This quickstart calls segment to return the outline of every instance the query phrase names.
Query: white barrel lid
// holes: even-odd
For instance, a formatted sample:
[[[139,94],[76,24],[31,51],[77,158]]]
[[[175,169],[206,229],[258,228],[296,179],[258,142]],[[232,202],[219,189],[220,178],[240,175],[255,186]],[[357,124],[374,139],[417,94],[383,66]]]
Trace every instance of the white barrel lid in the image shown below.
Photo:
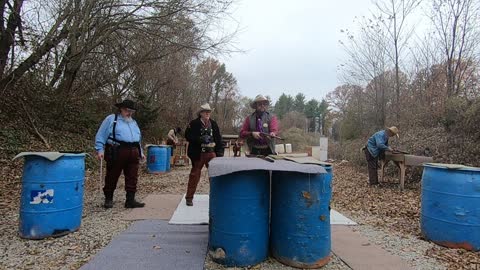
[[[458,164],[431,163],[426,163],[422,165],[424,166],[427,167],[442,168],[443,169],[460,170],[479,171],[480,171],[480,168],[476,167],[474,167]]]
[[[35,156],[39,156],[47,159],[51,161],[54,161],[64,156],[84,156],[87,154],[83,153],[77,153],[59,152],[22,152],[18,154],[11,160],[14,160],[21,157],[35,155]]]
[[[303,164],[285,160],[276,160],[271,162],[255,157],[220,157],[212,159],[209,163],[209,167],[208,172],[210,177],[214,177],[242,171],[258,170],[277,171],[281,171],[296,172],[310,174],[326,174],[327,172],[322,166],[310,164]]]

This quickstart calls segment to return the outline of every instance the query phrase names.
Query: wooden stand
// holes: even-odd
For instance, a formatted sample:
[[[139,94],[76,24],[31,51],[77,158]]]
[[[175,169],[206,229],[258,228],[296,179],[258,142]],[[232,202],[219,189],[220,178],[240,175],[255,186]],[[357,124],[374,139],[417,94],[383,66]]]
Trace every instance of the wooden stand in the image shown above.
[[[186,150],[188,146],[188,142],[183,140],[179,142],[179,145],[177,145],[173,156],[173,160],[172,165],[175,166],[188,166],[189,164],[189,159],[186,154]]]
[[[384,171],[389,162],[393,161],[396,166],[400,169],[400,189],[404,191],[405,178],[406,166],[420,166],[424,163],[434,162],[432,157],[410,155],[402,153],[385,152],[385,159],[380,160],[381,179],[384,180]]]

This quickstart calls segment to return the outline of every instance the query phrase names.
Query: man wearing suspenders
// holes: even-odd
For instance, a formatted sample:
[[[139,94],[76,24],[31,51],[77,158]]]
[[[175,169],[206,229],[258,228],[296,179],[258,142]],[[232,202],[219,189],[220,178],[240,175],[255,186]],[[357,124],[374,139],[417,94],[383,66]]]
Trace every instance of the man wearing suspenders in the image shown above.
[[[135,102],[128,99],[114,105],[120,109],[118,113],[109,115],[105,118],[96,134],[95,143],[95,147],[98,159],[105,159],[107,167],[103,191],[105,196],[104,208],[113,208],[113,196],[119,178],[123,170],[125,178],[125,185],[126,195],[125,208],[131,208],[144,207],[145,204],[135,200],[135,194],[137,190],[137,186],[139,163],[140,159],[145,159],[140,143],[141,139],[141,133],[136,121],[131,117],[136,110]]]

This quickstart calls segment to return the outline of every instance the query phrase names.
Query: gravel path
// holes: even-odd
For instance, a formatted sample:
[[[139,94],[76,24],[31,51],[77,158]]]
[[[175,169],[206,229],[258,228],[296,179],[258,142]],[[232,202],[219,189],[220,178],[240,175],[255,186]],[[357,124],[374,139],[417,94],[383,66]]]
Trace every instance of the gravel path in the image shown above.
[[[92,258],[99,250],[107,245],[111,239],[127,228],[132,222],[121,220],[122,216],[127,210],[123,208],[124,197],[123,184],[120,184],[119,188],[115,195],[115,204],[113,209],[106,211],[101,207],[103,197],[98,190],[98,175],[87,171],[85,186],[83,217],[80,230],[62,237],[39,240],[26,240],[18,237],[18,217],[19,189],[16,197],[8,199],[12,202],[8,208],[0,209],[0,269],[77,269]],[[382,247],[393,254],[400,256],[416,269],[447,269],[443,263],[425,255],[427,250],[432,248],[433,244],[422,240],[414,236],[405,236],[385,231],[360,220],[363,225],[357,226],[356,230],[376,244]],[[183,194],[186,188],[186,184],[189,168],[177,168],[173,172],[163,175],[153,175],[141,174],[138,197],[141,199],[150,193]],[[261,264],[254,267],[244,269],[295,269],[282,265],[271,258]],[[350,269],[346,264],[333,254],[331,261],[322,269]],[[208,193],[208,182],[205,170],[199,186],[199,193]],[[243,269],[241,268],[226,268],[213,262],[208,257],[205,264],[205,269]],[[336,170],[336,174],[342,170]],[[123,182],[122,178],[119,183]]]

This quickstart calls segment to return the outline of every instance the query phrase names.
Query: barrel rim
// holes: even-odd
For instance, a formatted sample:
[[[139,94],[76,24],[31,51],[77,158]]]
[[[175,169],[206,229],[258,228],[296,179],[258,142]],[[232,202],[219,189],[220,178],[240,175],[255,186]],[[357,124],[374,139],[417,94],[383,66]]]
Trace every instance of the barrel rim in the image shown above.
[[[57,152],[61,154],[58,159],[62,158],[63,157],[84,157],[90,154],[84,153],[75,153]],[[26,155],[23,156],[25,157],[29,157],[34,156],[43,158],[47,159],[49,159],[42,154],[48,153],[52,153],[50,152],[31,152],[30,154]]]
[[[423,167],[427,167],[439,169],[453,170],[468,171],[476,171],[474,172],[480,171],[480,168],[476,167],[474,167],[458,164],[437,163],[436,163],[425,163],[424,162]]]
[[[148,145],[147,148],[153,147],[166,148],[170,148],[173,146],[169,145]]]

